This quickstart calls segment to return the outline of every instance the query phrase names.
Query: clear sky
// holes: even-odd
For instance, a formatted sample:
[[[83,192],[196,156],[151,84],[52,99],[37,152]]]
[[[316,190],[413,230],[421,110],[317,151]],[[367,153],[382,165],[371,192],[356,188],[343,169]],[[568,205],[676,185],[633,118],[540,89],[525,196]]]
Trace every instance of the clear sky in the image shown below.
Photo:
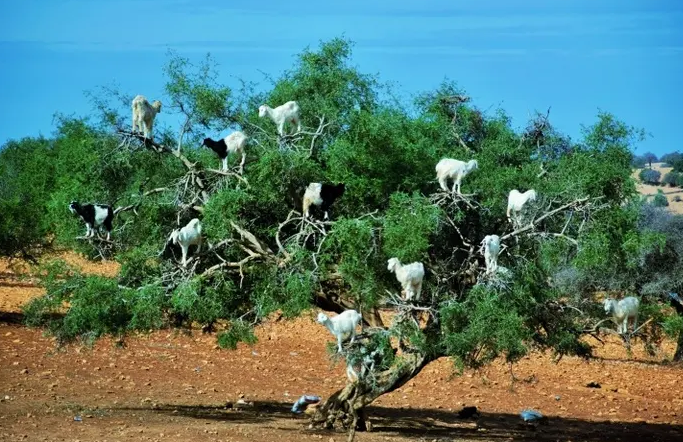
[[[502,107],[512,116],[515,127],[523,127],[530,111],[552,108],[551,119],[559,129],[575,138],[580,135],[580,124],[592,124],[599,108],[611,112],[631,125],[645,128],[653,137],[638,146],[637,153],[649,150],[659,154],[682,149],[680,130],[683,123],[683,0],[346,0],[342,1],[220,0],[0,0],[0,144],[11,138],[52,133],[54,112],[82,116],[92,111],[83,91],[116,81],[124,93],[164,100],[162,67],[169,47],[194,60],[210,52],[220,64],[222,82],[233,86],[238,78],[262,82],[262,72],[276,75],[293,64],[294,56],[306,46],[341,35],[355,41],[354,60],[363,72],[379,73],[382,80],[393,81],[404,96],[435,88],[446,76],[457,81],[483,110]]]

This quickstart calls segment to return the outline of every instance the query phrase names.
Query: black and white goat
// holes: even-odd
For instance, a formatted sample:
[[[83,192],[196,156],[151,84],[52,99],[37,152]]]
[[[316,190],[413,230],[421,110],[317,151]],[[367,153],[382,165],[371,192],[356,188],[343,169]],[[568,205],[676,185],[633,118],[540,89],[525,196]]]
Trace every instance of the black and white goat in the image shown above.
[[[239,172],[242,173],[244,164],[246,159],[246,155],[245,148],[247,144],[248,138],[242,131],[235,131],[221,140],[215,141],[210,138],[205,138],[202,144],[215,152],[222,161],[222,170],[227,172],[227,159],[230,154],[238,153],[241,154],[241,162],[239,166]]]
[[[107,239],[109,242],[111,233],[114,214],[112,207],[110,205],[96,204],[81,204],[74,200],[69,205],[69,209],[74,215],[78,215],[86,224],[87,231],[85,237],[90,238],[94,236],[96,230],[100,230],[100,227],[104,227],[107,233]]]
[[[324,219],[328,219],[329,217],[328,211],[333,203],[345,193],[345,184],[341,183],[336,185],[316,183],[310,183],[305,191],[303,199],[303,211],[304,217],[308,217],[311,204],[320,207],[324,214]]]

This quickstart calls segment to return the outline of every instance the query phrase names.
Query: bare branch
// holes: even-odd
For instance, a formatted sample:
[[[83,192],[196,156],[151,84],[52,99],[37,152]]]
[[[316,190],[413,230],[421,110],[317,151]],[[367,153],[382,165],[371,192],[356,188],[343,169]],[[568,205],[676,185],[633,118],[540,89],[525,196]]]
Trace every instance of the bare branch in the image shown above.
[[[114,211],[114,215],[117,215],[118,213],[131,210],[136,211],[142,203],[142,198],[146,197],[153,194],[164,192],[170,189],[166,187],[161,188],[156,188],[146,192],[142,193],[139,197],[140,199],[136,203],[126,206],[117,207]]]
[[[546,213],[538,218],[534,219],[531,223],[501,237],[501,241],[502,241],[508,238],[514,237],[533,229],[540,223],[544,220],[562,211],[572,207],[577,207],[581,204],[586,202],[590,200],[590,197],[583,197],[585,198],[580,198],[565,204],[557,208]]]

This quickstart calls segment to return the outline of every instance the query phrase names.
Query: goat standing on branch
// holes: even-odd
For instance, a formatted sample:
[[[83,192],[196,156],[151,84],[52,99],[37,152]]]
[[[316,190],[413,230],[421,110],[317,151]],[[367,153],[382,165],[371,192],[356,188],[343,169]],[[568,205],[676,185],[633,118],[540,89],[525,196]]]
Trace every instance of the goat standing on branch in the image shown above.
[[[143,95],[137,95],[132,102],[132,132],[143,131],[145,138],[153,139],[153,135],[152,135],[154,120],[157,114],[161,112],[162,103],[156,99],[151,105]]]
[[[112,228],[112,222],[114,217],[114,213],[110,205],[94,204],[80,204],[74,200],[69,205],[69,209],[74,215],[78,215],[86,224],[87,231],[85,237],[92,238],[97,230],[101,227],[104,227],[107,232],[107,240],[109,242]]]
[[[200,251],[202,243],[202,239],[201,235],[202,231],[202,225],[200,219],[194,218],[184,227],[180,229],[175,229],[170,235],[168,241],[176,245],[180,245],[182,249],[182,266],[186,268],[187,262],[187,256],[190,245],[197,245],[196,254]]]
[[[336,185],[316,183],[310,183],[305,191],[303,199],[303,212],[304,218],[309,217],[309,210],[312,204],[313,205],[320,207],[324,214],[324,219],[329,219],[329,210],[331,205],[340,197],[345,193],[345,184],[341,183]]]
[[[243,173],[243,168],[246,158],[245,148],[249,138],[241,131],[236,131],[217,142],[210,138],[204,138],[202,145],[207,147],[214,151],[222,161],[222,169],[224,172],[228,170],[227,161],[229,155],[237,153],[241,154],[241,161],[239,167],[239,173]]]
[[[402,292],[405,293],[405,298],[408,302],[413,300],[418,301],[420,300],[423,279],[425,274],[424,265],[420,262],[415,262],[410,264],[404,265],[401,264],[398,258],[395,257],[388,260],[387,270],[396,274],[396,278],[401,284],[403,289]]]
[[[478,161],[473,159],[467,162],[449,158],[444,158],[438,162],[435,169],[440,186],[445,192],[449,191],[447,184],[448,179],[454,180],[452,192],[456,192],[461,195],[461,182],[464,177],[474,170],[478,168]]]
[[[537,198],[537,194],[535,190],[531,189],[523,193],[519,192],[516,188],[510,191],[508,198],[508,202],[506,215],[509,221],[518,226],[522,224],[522,213],[525,206],[530,202],[534,202]]]
[[[266,104],[261,105],[259,108],[259,117],[262,118],[267,115],[277,126],[278,134],[281,136],[285,136],[284,127],[285,123],[290,123],[297,126],[297,132],[301,132],[300,107],[296,101],[289,101],[282,105],[275,108],[271,108]]]
[[[485,259],[486,267],[486,274],[496,273],[495,272],[498,268],[497,258],[500,252],[500,237],[494,234],[485,236],[481,243]]]
[[[343,336],[350,334],[351,338],[350,343],[353,343],[355,338],[355,329],[363,317],[355,310],[347,310],[334,317],[329,317],[321,312],[318,315],[317,322],[327,327],[330,332],[337,338],[338,348],[340,354],[342,351],[342,344],[341,346]]]

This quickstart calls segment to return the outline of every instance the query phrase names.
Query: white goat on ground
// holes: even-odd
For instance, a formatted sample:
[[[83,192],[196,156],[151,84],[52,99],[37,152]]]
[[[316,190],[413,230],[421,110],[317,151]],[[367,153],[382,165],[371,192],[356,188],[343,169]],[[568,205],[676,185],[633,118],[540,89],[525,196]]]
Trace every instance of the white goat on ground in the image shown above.
[[[161,112],[162,103],[156,99],[151,105],[143,95],[137,95],[133,100],[131,105],[132,111],[132,132],[143,131],[144,137],[152,139],[152,133],[154,120],[156,115]]]
[[[506,214],[509,221],[520,225],[522,222],[522,211],[528,202],[533,202],[537,199],[537,194],[535,190],[531,189],[523,193],[519,192],[516,188],[509,192],[507,210]]]
[[[500,237],[494,234],[485,236],[481,243],[485,259],[486,267],[486,274],[494,273],[498,267],[497,259],[500,251]]]
[[[447,180],[450,179],[454,180],[452,191],[461,194],[461,185],[462,179],[472,171],[478,168],[478,161],[473,159],[467,162],[449,158],[442,158],[437,164],[435,168],[437,176],[440,186],[444,191],[448,192]]]
[[[190,245],[197,245],[196,254],[200,251],[202,243],[202,239],[201,235],[202,231],[202,225],[200,219],[194,218],[184,227],[180,229],[176,229],[170,234],[169,239],[173,244],[180,245],[182,249],[182,266],[185,267],[187,263],[187,256]]]
[[[338,347],[338,351],[342,353],[342,339],[344,335],[350,334],[351,338],[350,343],[353,343],[356,336],[355,329],[362,319],[362,316],[355,310],[347,310],[334,317],[329,317],[322,312],[318,313],[317,322],[327,327],[330,332],[337,338]]]
[[[637,330],[637,319],[639,308],[639,300],[633,296],[629,296],[619,301],[610,298],[604,299],[604,309],[606,314],[611,314],[613,319],[617,324],[617,332],[623,334],[627,332],[628,328],[628,320],[633,319],[633,330]]]
[[[267,114],[276,125],[279,135],[284,137],[284,127],[285,123],[290,123],[297,126],[297,133],[301,131],[300,108],[296,101],[289,101],[278,107],[272,108],[265,104],[261,105],[259,108],[259,117],[263,119]]]
[[[400,282],[407,301],[415,300],[419,301],[421,293],[423,279],[425,273],[423,264],[420,262],[415,262],[410,264],[404,265],[401,264],[398,258],[394,257],[389,259],[387,262],[387,270],[396,274],[396,278]]]

